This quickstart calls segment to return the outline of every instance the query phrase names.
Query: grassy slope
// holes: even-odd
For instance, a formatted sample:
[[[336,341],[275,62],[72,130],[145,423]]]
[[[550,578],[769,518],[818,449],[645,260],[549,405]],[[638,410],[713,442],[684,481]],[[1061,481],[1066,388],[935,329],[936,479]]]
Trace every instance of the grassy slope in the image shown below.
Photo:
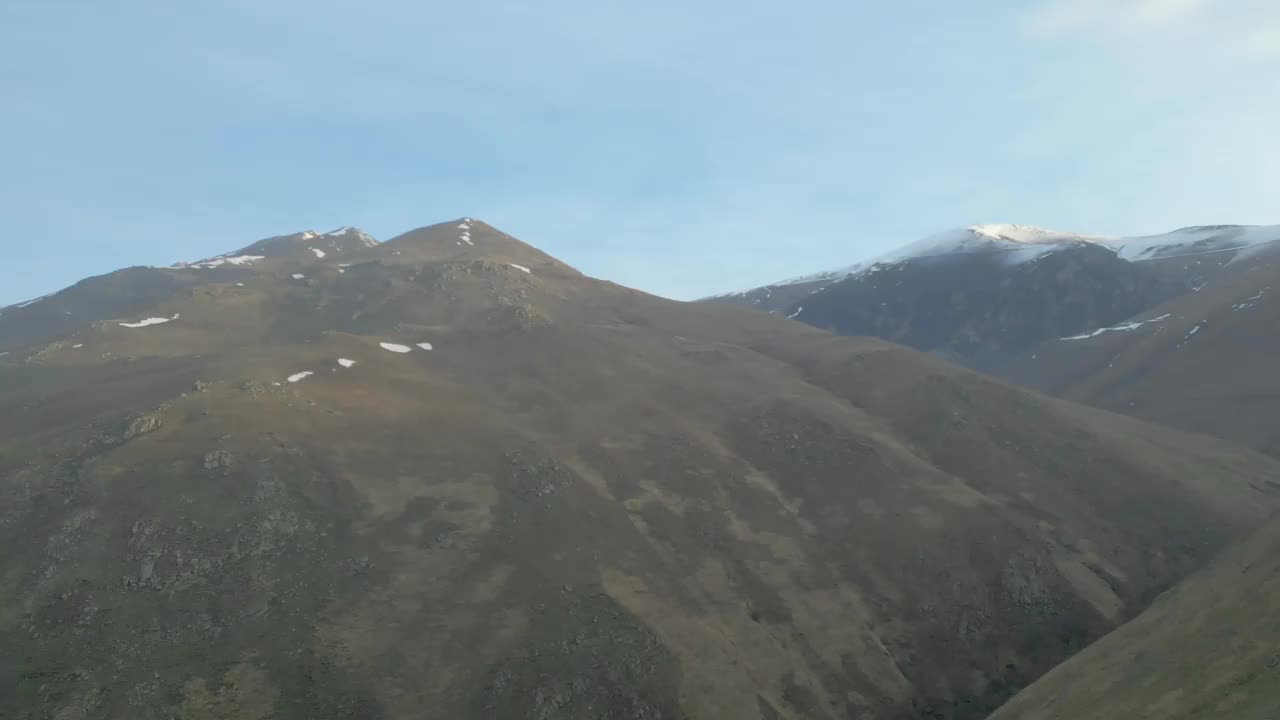
[[[1149,718],[1164,720],[1198,720],[1202,718],[1256,720],[1280,716],[1280,586],[1280,523],[1273,522],[1249,541],[1233,549],[1207,569],[1162,595],[1150,609],[1047,675],[992,716],[992,720],[1122,720]]]

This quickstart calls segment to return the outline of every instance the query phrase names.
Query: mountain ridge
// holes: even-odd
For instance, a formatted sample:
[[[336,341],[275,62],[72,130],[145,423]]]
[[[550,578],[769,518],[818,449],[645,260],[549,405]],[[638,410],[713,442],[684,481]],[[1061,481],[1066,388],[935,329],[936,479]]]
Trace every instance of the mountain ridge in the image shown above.
[[[320,259],[310,252],[229,266],[124,273],[111,280],[128,313],[107,314],[99,295],[54,297],[49,313],[71,307],[74,325],[42,340],[1,318],[0,405],[0,624],[0,672],[19,681],[0,685],[0,715],[202,720],[215,716],[321,720],[537,716],[829,720],[840,717],[978,719],[1044,672],[1130,616],[1263,521],[1280,500],[1263,482],[1280,471],[1277,461],[1227,444],[1038,396],[881,340],[846,338],[737,307],[678,303],[591,278],[479,221],[451,221],[404,234],[403,239]],[[133,291],[157,276],[182,281]]]
[[[903,343],[979,370],[999,374],[1006,365],[1041,342],[1110,327],[1265,259],[1280,247],[1280,226],[1196,226],[1154,236],[1125,238],[1067,233],[1017,225],[976,225],[934,235],[848,268],[702,301],[750,307],[846,335],[868,335]]]
[[[712,295],[700,299],[706,301],[745,295],[764,287],[774,287],[837,280],[864,273],[878,266],[890,265],[914,259],[973,253],[1018,253],[1013,262],[1033,261],[1042,254],[1082,244],[1094,245],[1111,250],[1124,259],[1142,261],[1184,256],[1180,251],[1213,253],[1247,249],[1280,241],[1280,226],[1240,225],[1187,226],[1167,233],[1145,236],[1114,236],[1058,231],[1030,225],[1008,224],[976,224],[934,234],[857,263],[837,269],[797,276],[754,288]]]

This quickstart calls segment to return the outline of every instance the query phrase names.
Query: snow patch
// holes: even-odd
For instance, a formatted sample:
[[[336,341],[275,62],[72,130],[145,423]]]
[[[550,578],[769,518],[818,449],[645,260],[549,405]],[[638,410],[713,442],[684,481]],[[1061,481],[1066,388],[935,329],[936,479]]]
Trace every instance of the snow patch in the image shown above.
[[[51,296],[50,295],[46,295],[17,305],[16,304],[16,308],[25,308],[35,304]]]
[[[1232,263],[1254,253],[1253,249],[1280,242],[1280,226],[1241,226],[1226,225],[1189,227],[1161,235],[1120,238],[1114,246],[1121,258],[1134,261],[1216,254],[1226,252],[1249,250],[1234,257]]]
[[[1161,322],[1171,317],[1170,313],[1158,317],[1143,321],[1132,321],[1113,326],[1101,328],[1085,334],[1061,338],[1061,340],[1072,341],[1092,338],[1110,332],[1126,332],[1134,330],[1151,323]]]
[[[326,253],[322,250],[315,248],[308,248],[315,254],[318,259],[322,259],[326,257]]]
[[[384,342],[380,342],[380,346],[384,349],[396,353],[408,353],[412,351],[411,347],[403,345]]]
[[[128,328],[139,328],[166,323],[179,318],[180,314],[175,314],[172,318],[154,317],[147,318],[136,323],[118,323],[120,326]]]
[[[345,226],[323,234],[326,237],[341,237],[354,235],[363,244],[367,247],[373,247],[379,244],[378,241],[366,233],[356,228],[348,226]]]
[[[74,350],[75,349],[79,349],[84,347],[84,345],[82,344],[77,344],[72,346]]]
[[[336,362],[344,368],[350,368],[357,364],[356,361],[344,358],[339,358]]]
[[[311,371],[304,371],[292,375],[287,378],[287,381],[291,383],[296,383],[315,374]]]
[[[531,270],[527,267],[517,264],[513,263],[509,263],[510,266],[525,273],[530,274]]]
[[[291,275],[292,279],[298,280],[305,279],[306,276],[304,274],[296,273]]]
[[[434,349],[432,344],[424,342],[425,343],[419,343],[415,346],[423,350],[430,351]]]
[[[1265,296],[1265,293],[1271,288],[1267,288],[1253,296],[1233,305],[1233,311],[1237,311],[1250,309],[1256,306],[1258,302]]]
[[[1204,323],[1203,321],[1192,328],[1184,337],[1175,349],[1180,349],[1193,339],[1193,338],[1200,330]]]
[[[169,269],[181,269],[185,268],[200,269],[212,269],[227,265],[240,266],[250,264],[265,259],[265,256],[254,256],[250,255],[236,256],[224,256],[226,255],[190,264],[186,263],[177,263]]]
[[[802,306],[797,308],[797,310],[791,314],[786,316],[788,319],[792,319],[796,318],[800,314],[801,314],[804,308]]]

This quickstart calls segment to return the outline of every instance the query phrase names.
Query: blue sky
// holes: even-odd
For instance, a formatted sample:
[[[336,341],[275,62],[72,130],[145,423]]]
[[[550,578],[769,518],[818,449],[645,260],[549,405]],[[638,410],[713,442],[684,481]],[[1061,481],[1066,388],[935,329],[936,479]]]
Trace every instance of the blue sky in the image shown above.
[[[218,254],[274,234],[356,224],[380,238],[465,214],[484,219],[596,276],[676,298],[693,298],[852,262],[945,228],[979,222],[1013,222],[1108,234],[1154,233],[1189,224],[1280,222],[1280,4],[1267,0],[793,1],[569,1],[221,0],[193,3],[134,0],[5,0],[0,6],[0,217],[5,224],[0,306],[49,292],[86,276],[133,264],[166,264]]]

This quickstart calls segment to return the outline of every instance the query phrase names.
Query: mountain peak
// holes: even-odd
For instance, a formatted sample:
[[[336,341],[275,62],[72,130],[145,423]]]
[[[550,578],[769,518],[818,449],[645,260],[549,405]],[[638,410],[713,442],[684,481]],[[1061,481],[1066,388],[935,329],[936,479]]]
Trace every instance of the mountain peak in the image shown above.
[[[324,233],[310,230],[266,238],[236,251],[218,257],[223,258],[238,256],[260,256],[266,258],[278,258],[323,259],[332,255],[347,253],[377,246],[378,242],[371,236],[357,228],[346,226]]]
[[[971,225],[939,232],[864,261],[835,270],[801,276],[781,281],[776,285],[796,285],[828,280],[836,280],[866,272],[879,265],[896,264],[914,259],[978,254],[997,254],[1013,263],[1029,261],[1054,251],[1060,247],[1084,244],[1093,244],[1109,247],[1116,240],[1110,237],[1058,231],[1029,225],[995,223]]]
[[[533,267],[557,270],[568,274],[580,275],[575,269],[538,249],[482,221],[469,217],[461,217],[453,220],[417,228],[378,245],[383,259],[393,259],[405,262],[427,262],[480,260],[500,263],[522,270]]]
[[[1017,224],[980,224],[969,226],[966,230],[976,236],[993,240],[1026,245],[1058,244],[1078,241],[1095,242],[1113,239],[1108,237],[1053,230],[1034,226]]]
[[[351,226],[344,226],[337,229],[322,234],[321,237],[330,237],[339,238],[354,237],[367,247],[372,247],[376,246],[380,243],[370,235],[359,229]]]
[[[868,265],[898,262],[919,257],[958,255],[971,253],[1004,252],[1031,249],[1033,254],[1018,254],[1018,260],[1030,260],[1058,246],[1086,243],[1093,244],[1106,244],[1112,238],[1051,230],[1033,226],[1013,224],[980,224],[937,233],[873,259]]]

